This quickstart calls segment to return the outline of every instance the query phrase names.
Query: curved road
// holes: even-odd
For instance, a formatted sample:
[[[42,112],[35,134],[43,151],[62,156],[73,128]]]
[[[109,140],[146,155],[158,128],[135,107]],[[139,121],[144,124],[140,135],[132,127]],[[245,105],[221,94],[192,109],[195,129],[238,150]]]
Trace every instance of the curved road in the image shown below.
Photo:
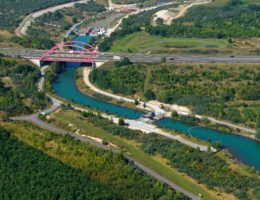
[[[110,150],[115,151],[115,150],[108,147],[88,138],[81,135],[64,130],[57,127],[52,124],[43,121],[38,118],[38,115],[43,112],[46,114],[49,114],[53,112],[58,109],[63,102],[60,101],[50,96],[48,97],[52,100],[52,105],[51,107],[47,109],[32,115],[15,117],[11,118],[13,120],[17,120],[28,121],[44,129],[60,134],[69,134],[76,139],[80,140],[80,141],[94,145],[106,150]],[[197,196],[189,192],[183,188],[171,181],[162,176],[153,170],[152,170],[139,162],[130,157],[131,156],[124,155],[128,160],[133,162],[133,164],[151,176],[155,178],[161,182],[166,184],[175,190],[180,192],[192,199],[195,200],[200,200],[200,197]],[[42,76],[38,84],[38,87],[39,91],[43,91],[44,76],[45,70],[46,70],[48,66],[41,68],[41,74]],[[80,108],[77,109],[81,110]]]
[[[36,18],[48,12],[55,12],[57,10],[65,8],[74,6],[75,3],[85,3],[90,0],[77,0],[79,1],[69,2],[71,3],[66,3],[59,5],[54,6],[41,10],[35,12],[30,14],[23,19],[23,20],[16,29],[15,32],[16,35],[20,37],[27,34],[26,33],[26,32],[28,28],[34,20]]]

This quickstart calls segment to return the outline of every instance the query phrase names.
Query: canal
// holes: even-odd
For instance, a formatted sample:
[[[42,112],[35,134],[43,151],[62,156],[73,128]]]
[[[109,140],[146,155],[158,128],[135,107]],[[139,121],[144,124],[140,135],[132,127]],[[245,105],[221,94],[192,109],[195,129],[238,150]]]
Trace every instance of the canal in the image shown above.
[[[195,127],[189,124],[167,118],[165,118],[160,120],[157,124],[159,127],[163,127],[177,131],[197,138],[202,140],[215,142],[219,141],[224,148],[228,149],[231,154],[236,158],[241,161],[260,170],[260,142],[250,139],[245,137],[223,132],[208,128],[202,127]],[[81,65],[78,63],[69,63],[65,71],[61,73],[53,84],[54,91],[60,96],[71,101],[90,107],[95,108],[103,112],[108,112],[117,115],[121,117],[126,117],[132,119],[137,119],[145,113],[125,107],[102,101],[89,96],[79,91],[76,85],[75,80],[76,72],[76,68]],[[88,36],[78,37],[77,40],[85,42],[89,40]]]

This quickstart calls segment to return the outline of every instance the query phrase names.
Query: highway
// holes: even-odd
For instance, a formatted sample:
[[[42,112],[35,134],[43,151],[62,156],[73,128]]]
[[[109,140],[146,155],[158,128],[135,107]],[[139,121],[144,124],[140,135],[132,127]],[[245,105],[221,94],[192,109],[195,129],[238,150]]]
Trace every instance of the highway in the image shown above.
[[[225,56],[203,55],[185,55],[163,54],[153,54],[131,53],[105,53],[101,52],[98,57],[93,60],[98,62],[109,61],[115,61],[114,56],[118,56],[122,58],[127,56],[131,60],[135,62],[142,62],[146,63],[161,62],[162,57],[166,57],[166,62],[171,63],[177,62],[182,63],[191,63],[195,62],[208,63],[260,63],[260,56]],[[1,48],[0,53],[6,56],[17,57],[21,57],[31,59],[38,59],[46,52],[45,50],[29,49],[19,49]],[[69,60],[74,58],[81,59],[77,56],[72,54],[64,53],[61,53],[66,56],[61,57]],[[57,56],[54,58],[62,58]]]

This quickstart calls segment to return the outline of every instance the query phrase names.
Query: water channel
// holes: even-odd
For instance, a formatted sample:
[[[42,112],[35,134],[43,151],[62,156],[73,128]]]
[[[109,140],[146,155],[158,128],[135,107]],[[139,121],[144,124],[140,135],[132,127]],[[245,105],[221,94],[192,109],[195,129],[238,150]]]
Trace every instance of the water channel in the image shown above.
[[[244,137],[236,135],[230,133],[226,133],[212,129],[203,127],[195,127],[189,124],[167,118],[165,118],[160,120],[157,124],[159,127],[163,127],[177,131],[186,134],[190,135],[199,139],[207,141],[209,140],[213,142],[220,141],[223,147],[229,150],[235,158],[243,162],[260,170],[260,142]],[[60,96],[64,98],[80,104],[95,108],[103,112],[108,112],[122,117],[126,117],[132,119],[137,119],[145,113],[125,107],[102,101],[89,96],[79,91],[77,87],[75,82],[76,68],[81,65],[78,63],[71,63],[67,65],[66,70],[60,74],[56,80],[53,85],[54,91]],[[85,42],[89,40],[89,36],[82,36],[77,38],[77,40]]]

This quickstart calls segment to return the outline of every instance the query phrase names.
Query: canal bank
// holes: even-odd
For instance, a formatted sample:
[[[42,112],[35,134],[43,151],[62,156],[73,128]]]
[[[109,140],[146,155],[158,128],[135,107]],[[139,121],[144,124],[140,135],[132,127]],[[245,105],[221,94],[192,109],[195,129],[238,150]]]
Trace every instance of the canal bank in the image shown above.
[[[260,142],[249,139],[245,137],[239,136],[233,134],[229,134],[219,131],[212,129],[200,127],[196,128],[193,128],[194,126],[185,123],[172,120],[173,119],[165,118],[158,121],[158,126],[166,128],[189,135],[190,134],[194,137],[205,141],[220,142],[224,148],[228,149],[234,157],[238,159],[244,163],[254,167],[260,171],[260,161],[259,157],[260,153]],[[77,103],[87,106],[95,108],[103,112],[108,112],[112,114],[116,115],[120,117],[127,118],[135,120],[139,118],[145,113],[125,107],[105,102],[88,96],[79,91],[75,84],[75,80],[76,68],[81,65],[78,63],[71,63],[64,72],[60,74],[54,83],[53,86],[55,93],[64,98]],[[85,42],[89,40],[89,36],[78,37],[77,40]]]

